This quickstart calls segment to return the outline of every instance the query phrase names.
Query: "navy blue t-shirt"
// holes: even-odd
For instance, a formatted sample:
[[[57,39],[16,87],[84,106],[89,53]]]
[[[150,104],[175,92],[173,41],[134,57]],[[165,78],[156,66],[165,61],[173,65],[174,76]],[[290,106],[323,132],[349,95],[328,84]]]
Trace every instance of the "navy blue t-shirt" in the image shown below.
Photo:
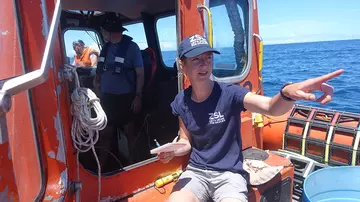
[[[137,91],[136,90],[136,85],[132,84],[129,80],[137,81],[135,78],[125,78],[130,76],[135,77],[135,74],[125,74],[125,70],[120,74],[113,74],[113,71],[105,71],[101,76],[101,80],[100,88],[101,92],[105,93],[118,94],[125,94]],[[134,42],[130,42],[126,55],[124,59],[124,68],[136,68],[143,67],[143,61],[141,51],[138,45]],[[114,44],[110,43],[106,58],[106,65],[113,65],[115,61],[115,55],[117,47],[119,43]]]
[[[212,92],[206,100],[200,103],[194,102],[191,98],[191,86],[179,93],[171,104],[173,114],[181,117],[188,131],[190,132],[192,139],[191,143],[192,147],[190,158],[189,165],[200,169],[230,171],[239,173],[243,172],[243,168],[242,163],[243,159],[242,152],[242,143],[240,133],[240,127],[241,123],[240,116],[241,111],[245,111],[243,101],[245,96],[249,91],[247,88],[237,85],[215,82]]]

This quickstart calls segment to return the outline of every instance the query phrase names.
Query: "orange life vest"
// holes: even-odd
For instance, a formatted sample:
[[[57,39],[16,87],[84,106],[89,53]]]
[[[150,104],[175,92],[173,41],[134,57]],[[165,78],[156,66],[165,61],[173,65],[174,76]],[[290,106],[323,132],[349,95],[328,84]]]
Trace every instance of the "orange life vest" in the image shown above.
[[[98,51],[95,50],[89,47],[85,47],[82,55],[79,58],[76,54],[74,57],[74,62],[80,64],[82,65],[80,66],[91,66],[91,62],[90,57],[91,54],[96,54],[98,57],[99,55]]]

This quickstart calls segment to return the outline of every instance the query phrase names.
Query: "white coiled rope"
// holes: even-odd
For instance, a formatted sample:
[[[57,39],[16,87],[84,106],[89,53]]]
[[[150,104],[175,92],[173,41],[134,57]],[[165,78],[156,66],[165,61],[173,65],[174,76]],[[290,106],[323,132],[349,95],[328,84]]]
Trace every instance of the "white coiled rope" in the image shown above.
[[[65,65],[64,71],[64,75],[68,80],[72,81],[72,75],[76,76],[75,77],[75,87],[71,96],[72,103],[71,107],[71,111],[73,118],[71,133],[74,146],[78,150],[77,156],[78,166],[77,170],[78,176],[78,180],[80,180],[79,169],[79,162],[78,158],[79,152],[86,152],[92,150],[97,163],[98,169],[98,201],[100,201],[101,185],[101,168],[95,149],[95,145],[99,138],[99,131],[104,129],[107,124],[107,117],[100,104],[100,100],[92,90],[80,86],[78,75],[75,68],[69,65]],[[97,116],[92,117],[92,108]]]
[[[100,100],[92,90],[85,88],[79,87],[81,88],[75,88],[71,96],[72,104],[71,108],[71,112],[74,118],[72,128],[72,138],[74,142],[74,145],[78,151],[82,152],[86,152],[93,148],[95,143],[99,140],[99,131],[105,129],[107,122],[107,118],[99,102]],[[96,115],[93,119],[91,116],[91,109],[94,109]]]

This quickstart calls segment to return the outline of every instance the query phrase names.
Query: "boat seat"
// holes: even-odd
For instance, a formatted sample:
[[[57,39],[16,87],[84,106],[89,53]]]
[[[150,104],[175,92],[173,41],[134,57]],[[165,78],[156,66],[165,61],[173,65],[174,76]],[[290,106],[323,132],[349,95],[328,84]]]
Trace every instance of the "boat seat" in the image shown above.
[[[154,81],[157,68],[157,66],[155,54],[154,50],[151,48],[149,47],[141,51],[143,60],[144,72],[144,91],[146,92],[150,90]]]

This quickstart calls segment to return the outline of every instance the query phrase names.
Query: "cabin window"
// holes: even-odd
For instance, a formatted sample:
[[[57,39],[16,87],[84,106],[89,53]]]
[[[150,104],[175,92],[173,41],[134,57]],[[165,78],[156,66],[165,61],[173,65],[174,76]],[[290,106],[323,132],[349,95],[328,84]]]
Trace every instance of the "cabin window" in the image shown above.
[[[249,8],[247,0],[210,0],[210,10],[212,14],[213,26],[213,47],[220,51],[221,55],[214,54],[213,71],[213,75],[218,78],[238,77],[243,73],[247,66],[248,56],[248,18]]]
[[[133,41],[138,45],[141,50],[146,49],[148,46],[145,33],[144,26],[142,22],[138,22],[140,23],[128,24],[130,25],[124,25],[124,29],[125,27],[128,31],[123,32],[123,34],[127,35],[133,38]]]
[[[85,46],[87,46],[96,50],[99,51],[101,50],[101,44],[99,34],[93,30],[70,29],[65,31],[64,36],[65,54],[67,59],[66,63],[69,64],[73,64],[75,52],[73,46],[73,42],[78,40],[82,40],[84,42]]]
[[[176,60],[176,50],[177,46],[176,41],[176,19],[174,15],[170,16],[164,17],[158,19],[156,22],[156,29],[158,37],[160,47],[161,51],[162,62],[166,67],[173,68],[174,64]]]

